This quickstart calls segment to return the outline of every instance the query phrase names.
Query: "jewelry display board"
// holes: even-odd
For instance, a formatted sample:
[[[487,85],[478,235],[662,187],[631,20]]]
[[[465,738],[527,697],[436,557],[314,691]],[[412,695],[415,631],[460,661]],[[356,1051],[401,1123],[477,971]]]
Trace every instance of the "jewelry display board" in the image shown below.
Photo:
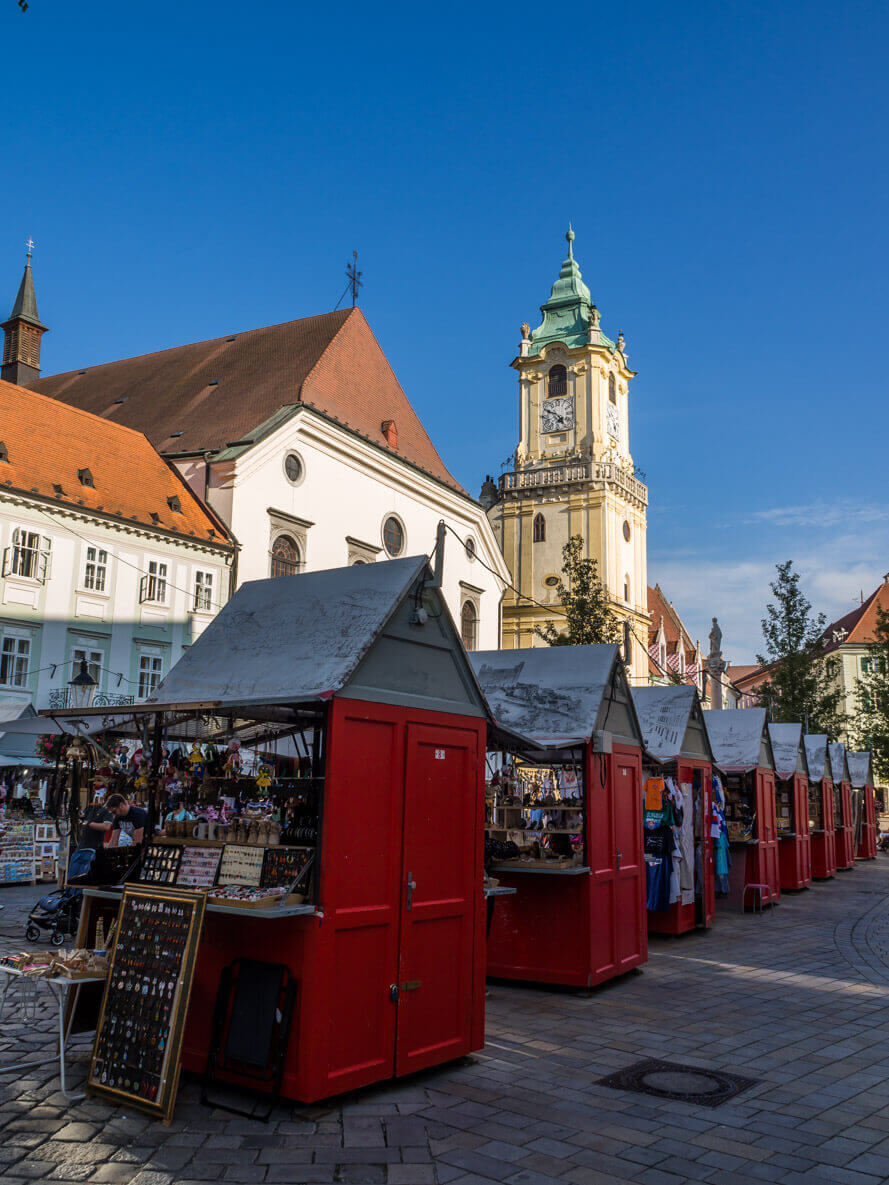
[[[778,837],[794,835],[794,821],[793,782],[784,781],[776,791],[776,821]]]
[[[183,850],[181,845],[170,845],[151,843],[146,849],[138,878],[140,882],[172,885],[177,883],[177,877]]]
[[[140,1109],[168,1123],[172,1115],[179,1083],[181,1045],[203,921],[206,899],[202,892],[128,885],[124,890],[87,1083],[88,1092]]]
[[[259,886],[265,849],[257,846],[227,844],[224,849],[218,879],[219,885],[232,884],[247,886]]]
[[[314,848],[286,847],[269,847],[265,852],[260,881],[260,887],[272,887],[286,885],[295,881],[306,868],[314,855]]]
[[[192,888],[209,888],[215,885],[223,849],[216,847],[188,846],[184,849],[176,880],[177,886]]]

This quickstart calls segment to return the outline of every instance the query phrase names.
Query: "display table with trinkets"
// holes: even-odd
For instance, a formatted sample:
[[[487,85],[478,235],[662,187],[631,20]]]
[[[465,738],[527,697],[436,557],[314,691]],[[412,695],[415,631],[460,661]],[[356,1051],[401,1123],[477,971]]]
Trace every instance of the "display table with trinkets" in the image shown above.
[[[104,951],[75,950],[71,951],[36,952],[32,950],[16,955],[9,955],[0,960],[0,1022],[4,1019],[8,1007],[17,1005],[17,1021],[26,1025],[24,1042],[26,1051],[33,1055],[26,1061],[8,1065],[0,1059],[0,1075],[27,1070],[46,1063],[46,1053],[34,1052],[39,1040],[53,1039],[59,1064],[60,1091],[69,1102],[85,1098],[84,1092],[69,1091],[67,1079],[66,1051],[72,1036],[72,1023],[81,994],[89,986],[104,984],[107,974],[107,961]],[[51,996],[56,1009],[55,1034],[48,1032],[40,1014],[38,994],[46,992]]]

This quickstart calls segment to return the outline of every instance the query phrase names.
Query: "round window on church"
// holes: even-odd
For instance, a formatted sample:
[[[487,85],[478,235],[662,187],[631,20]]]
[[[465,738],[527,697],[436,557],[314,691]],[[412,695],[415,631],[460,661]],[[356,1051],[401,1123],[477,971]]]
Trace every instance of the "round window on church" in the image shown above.
[[[395,515],[389,515],[383,525],[383,541],[385,549],[390,557],[395,558],[403,551],[405,543],[405,533],[403,525]]]
[[[548,588],[557,588],[561,579],[556,575],[550,575],[545,577],[543,581],[544,586]]]
[[[623,536],[626,541],[629,541],[631,537],[631,530],[629,522],[626,519],[623,523]]]
[[[304,474],[304,467],[301,459],[295,452],[290,452],[286,454],[284,462],[285,475],[290,482],[294,484],[299,484]]]

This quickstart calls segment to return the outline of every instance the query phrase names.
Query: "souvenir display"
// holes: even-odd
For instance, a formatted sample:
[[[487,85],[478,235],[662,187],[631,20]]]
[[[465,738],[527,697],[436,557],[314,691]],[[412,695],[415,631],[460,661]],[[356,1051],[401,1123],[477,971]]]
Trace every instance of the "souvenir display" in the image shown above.
[[[177,876],[183,851],[180,845],[151,843],[148,847],[143,857],[139,878],[141,882],[164,884],[171,885],[177,883]]]
[[[584,803],[582,770],[572,763],[535,766],[512,758],[490,777],[486,785],[486,821],[488,858],[499,862],[514,860],[556,870],[583,864],[584,846]]]
[[[755,839],[755,808],[752,793],[744,776],[730,775],[725,778],[725,815],[728,837],[732,843],[749,843]]]
[[[292,883],[306,870],[314,855],[314,849],[293,847],[269,847],[265,852],[260,881],[262,887]]]
[[[31,822],[20,822],[7,819],[0,822],[0,883],[17,883],[24,882],[35,883],[35,825]]]
[[[218,878],[219,884],[228,885],[259,886],[263,865],[264,853],[263,848],[229,844],[224,847]]]
[[[205,907],[205,894],[186,890],[158,890],[127,886],[124,893],[96,1035],[88,1081],[89,1093],[103,1094],[159,1116],[168,1122],[172,1114],[180,1072],[179,1054]]]
[[[793,784],[792,780],[782,782],[776,790],[776,821],[778,837],[792,836],[794,832]]]
[[[275,906],[283,903],[283,899],[288,896],[289,886],[274,886],[253,888],[233,885],[210,889],[207,894],[208,903],[217,903],[236,908],[263,908]],[[288,899],[288,903],[299,903],[303,896],[298,894]]]
[[[196,888],[209,888],[215,884],[220,865],[223,849],[217,847],[199,846],[186,846],[183,851],[176,881],[177,886]]]

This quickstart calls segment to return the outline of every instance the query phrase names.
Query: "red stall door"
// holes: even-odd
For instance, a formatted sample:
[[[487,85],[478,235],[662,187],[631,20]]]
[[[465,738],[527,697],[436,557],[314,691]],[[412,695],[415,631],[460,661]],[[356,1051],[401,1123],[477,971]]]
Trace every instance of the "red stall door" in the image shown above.
[[[592,754],[588,799],[590,807],[589,833],[591,937],[591,985],[621,974],[644,962],[647,957],[647,922],[645,906],[645,869],[643,851],[641,784],[641,756],[616,752],[610,758]],[[603,759],[608,773],[602,777]]]
[[[483,825],[479,818],[480,798],[477,787],[478,734],[474,731],[409,724],[407,730],[402,901],[396,1074],[407,1074],[470,1052],[473,949],[476,918],[476,874],[482,860],[478,847]]]
[[[757,770],[757,808],[760,813],[760,823],[758,827],[760,874],[764,883],[768,884],[776,897],[780,895],[779,855],[776,816],[775,782],[773,773]]]

